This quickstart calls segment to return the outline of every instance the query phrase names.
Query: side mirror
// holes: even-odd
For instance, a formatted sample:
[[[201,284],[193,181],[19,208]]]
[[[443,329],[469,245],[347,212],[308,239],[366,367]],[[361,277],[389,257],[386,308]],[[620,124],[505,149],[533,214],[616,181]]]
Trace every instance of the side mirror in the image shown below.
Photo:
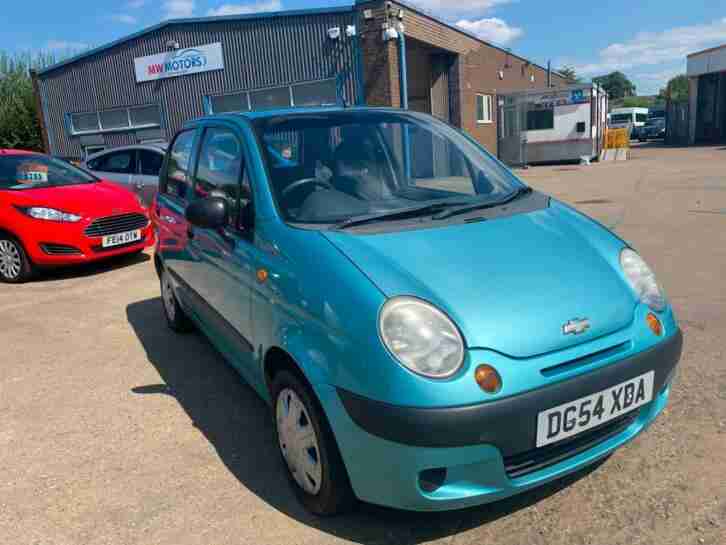
[[[219,229],[228,225],[229,211],[227,202],[224,198],[218,197],[210,197],[196,200],[187,207],[185,215],[187,220],[193,225],[200,228]]]

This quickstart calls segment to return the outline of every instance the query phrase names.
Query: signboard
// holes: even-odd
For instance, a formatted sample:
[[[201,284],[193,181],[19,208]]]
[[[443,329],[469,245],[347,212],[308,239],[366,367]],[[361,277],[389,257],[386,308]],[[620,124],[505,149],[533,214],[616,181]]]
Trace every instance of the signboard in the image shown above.
[[[590,102],[590,94],[583,89],[577,89],[573,90],[555,91],[544,94],[531,97],[530,101],[535,104],[535,109],[548,109],[560,106],[575,104],[585,104]]]
[[[168,52],[134,59],[136,82],[142,82],[187,75],[222,69],[224,68],[222,46],[220,42],[194,47],[181,49]]]

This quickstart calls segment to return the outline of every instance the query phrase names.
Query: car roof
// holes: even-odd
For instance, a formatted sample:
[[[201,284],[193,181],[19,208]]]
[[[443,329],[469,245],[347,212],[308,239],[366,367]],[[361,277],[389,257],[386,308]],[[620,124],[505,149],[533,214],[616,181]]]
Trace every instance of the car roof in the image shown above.
[[[0,148],[0,155],[41,155],[43,153],[29,150],[15,149],[4,149]]]
[[[409,111],[387,107],[378,107],[356,106],[352,107],[334,106],[321,106],[319,107],[294,107],[251,111],[229,112],[206,116],[188,122],[185,126],[193,126],[198,122],[213,119],[221,119],[231,120],[243,118],[252,121],[283,116],[302,116],[308,114],[323,114],[363,112],[384,112],[409,113]]]
[[[115,147],[111,147],[95,153],[88,156],[84,162],[96,157],[105,155],[114,152],[126,150],[147,149],[161,152],[165,152],[169,144],[165,142],[155,142],[153,143],[135,144]]]

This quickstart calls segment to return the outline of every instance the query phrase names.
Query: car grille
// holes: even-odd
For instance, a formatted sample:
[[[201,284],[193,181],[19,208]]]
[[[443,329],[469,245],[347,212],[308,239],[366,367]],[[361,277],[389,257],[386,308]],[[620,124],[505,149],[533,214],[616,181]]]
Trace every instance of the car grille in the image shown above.
[[[505,471],[510,478],[520,477],[545,468],[590,449],[625,430],[636,418],[639,412],[635,410],[630,413],[585,432],[581,433],[569,440],[510,456],[504,458]]]
[[[81,250],[75,247],[67,245],[51,243],[41,243],[40,246],[43,251],[47,254],[52,255],[80,255],[82,254]]]
[[[130,213],[121,215],[105,217],[94,220],[85,230],[85,234],[90,237],[97,237],[121,233],[138,229],[145,228],[148,224],[148,219],[144,214],[136,213]]]

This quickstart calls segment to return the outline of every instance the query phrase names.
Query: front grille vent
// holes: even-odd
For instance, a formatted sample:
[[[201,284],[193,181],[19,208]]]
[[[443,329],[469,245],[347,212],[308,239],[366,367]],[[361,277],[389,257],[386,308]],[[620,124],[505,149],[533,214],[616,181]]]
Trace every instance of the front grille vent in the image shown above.
[[[629,413],[597,427],[579,434],[568,440],[504,458],[505,471],[510,478],[517,478],[545,468],[590,449],[624,431],[636,418],[640,411],[635,409]]]
[[[51,243],[41,243],[41,248],[46,254],[53,255],[80,255],[82,254],[81,250],[75,247],[67,245]]]
[[[136,213],[130,213],[121,215],[101,218],[94,220],[85,230],[85,234],[90,237],[98,237],[120,233],[145,228],[148,224],[148,219],[144,214]]]

